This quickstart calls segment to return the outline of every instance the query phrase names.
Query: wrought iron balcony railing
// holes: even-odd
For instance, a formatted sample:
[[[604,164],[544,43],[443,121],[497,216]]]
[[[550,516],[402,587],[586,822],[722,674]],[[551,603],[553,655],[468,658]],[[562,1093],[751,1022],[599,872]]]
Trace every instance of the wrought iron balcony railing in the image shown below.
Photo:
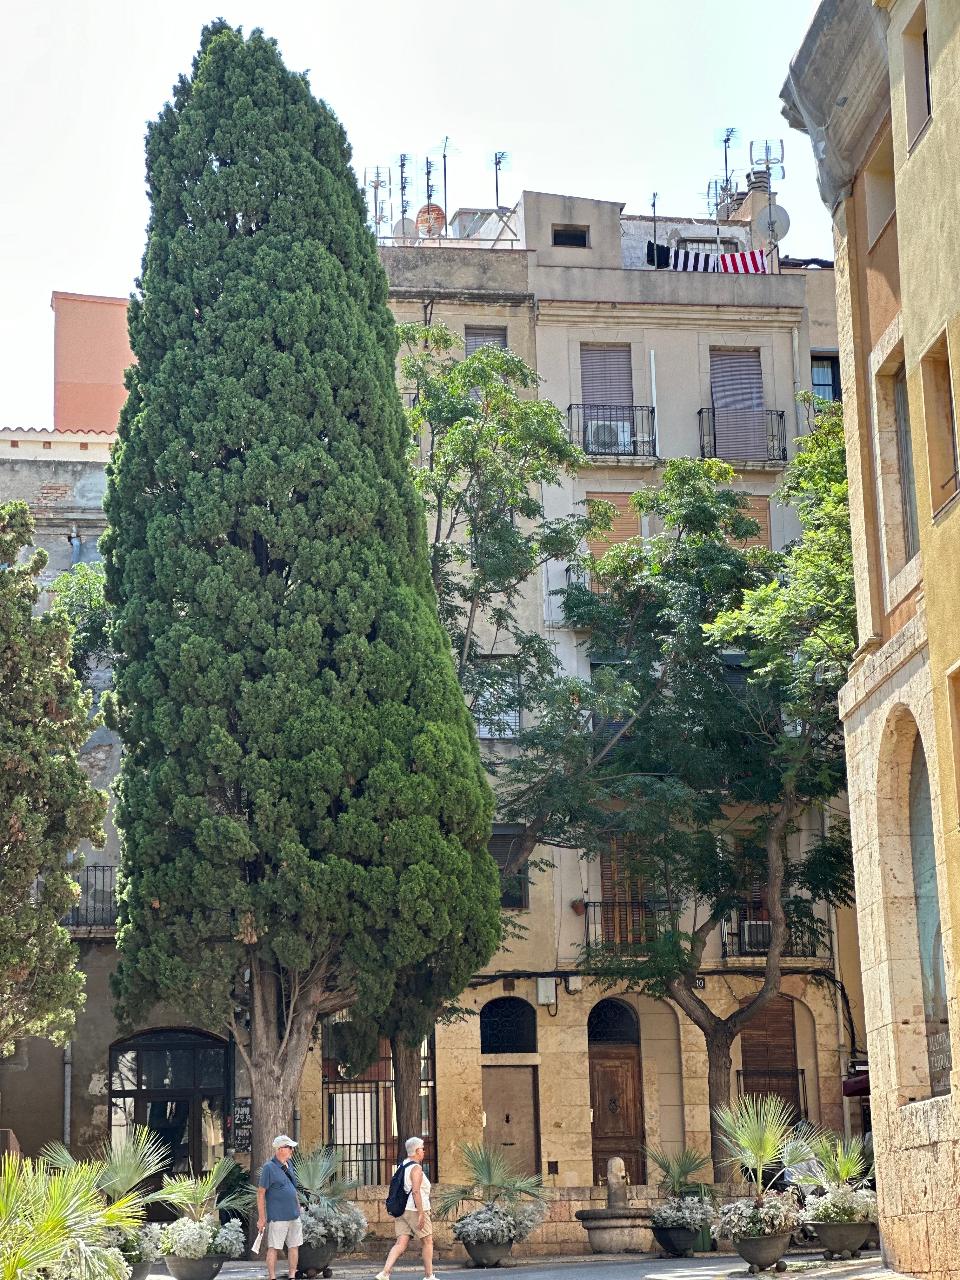
[[[738,1096],[773,1094],[781,1096],[795,1107],[799,1119],[806,1120],[808,1116],[808,1104],[804,1069],[790,1070],[772,1070],[759,1071],[751,1070],[737,1070],[736,1079]]]
[[[632,901],[615,901],[586,902],[585,927],[585,941],[587,946],[604,949],[614,954],[642,954],[647,951],[655,939],[659,929],[659,916],[656,903],[644,900]]]
[[[587,404],[570,404],[568,408],[568,421],[571,442],[581,445],[587,455],[654,458],[657,454],[654,406]]]
[[[72,929],[114,930],[117,922],[116,885],[116,867],[108,865],[87,865],[74,874],[80,885],[80,897],[75,905],[64,919],[63,924]]]
[[[716,457],[731,461],[785,462],[787,458],[786,414],[781,410],[718,409],[705,407],[698,410],[701,457]]]
[[[772,926],[770,920],[752,916],[748,913],[734,913],[721,926],[722,953],[724,958],[739,957],[764,957],[770,946]],[[790,928],[783,954],[785,958],[800,959],[828,959],[832,957],[832,933],[826,926],[823,931],[797,924]]]

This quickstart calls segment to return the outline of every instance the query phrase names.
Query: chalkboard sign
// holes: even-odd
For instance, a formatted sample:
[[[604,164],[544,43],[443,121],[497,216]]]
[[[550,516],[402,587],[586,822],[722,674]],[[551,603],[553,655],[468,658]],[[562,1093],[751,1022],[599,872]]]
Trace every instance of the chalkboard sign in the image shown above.
[[[252,1100],[248,1097],[234,1099],[232,1147],[236,1153],[250,1153],[252,1143]]]

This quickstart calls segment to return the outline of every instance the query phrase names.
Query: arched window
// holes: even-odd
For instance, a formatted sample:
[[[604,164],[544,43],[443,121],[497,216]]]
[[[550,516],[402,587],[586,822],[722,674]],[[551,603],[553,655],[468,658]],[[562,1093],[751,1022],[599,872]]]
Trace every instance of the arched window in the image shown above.
[[[909,831],[921,978],[931,1093],[937,1095],[949,1093],[951,1064],[945,977],[929,774],[919,732],[915,739],[911,762],[909,797]]]
[[[209,1170],[224,1153],[224,1125],[227,1090],[227,1043],[216,1036],[186,1028],[148,1030],[115,1043],[110,1050],[110,1100],[111,1136],[120,1137],[134,1125],[146,1126],[163,1140],[170,1152],[169,1169],[174,1173]]]
[[[601,1000],[591,1011],[588,1020],[588,1043],[593,1044],[622,1044],[639,1045],[639,1027],[637,1018],[633,1010],[624,1002],[614,999]]]
[[[503,997],[491,1001],[482,1008],[480,1016],[481,1054],[535,1053],[537,1048],[536,1011],[526,1000],[515,997]]]

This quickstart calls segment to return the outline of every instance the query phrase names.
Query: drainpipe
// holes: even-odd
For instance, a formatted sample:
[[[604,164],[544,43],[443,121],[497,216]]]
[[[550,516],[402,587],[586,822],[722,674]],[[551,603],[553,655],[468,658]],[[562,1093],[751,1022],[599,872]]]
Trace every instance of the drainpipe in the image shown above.
[[[64,1146],[69,1148],[71,1140],[72,1078],[72,1041],[68,1041],[63,1051],[63,1130],[62,1139]]]
[[[657,432],[656,416],[657,402],[656,374],[655,357],[655,352],[652,347],[649,353],[650,365],[651,405],[653,409],[654,424],[654,432]]]
[[[791,331],[792,343],[794,394],[795,436],[799,437],[803,431],[803,421],[801,415],[801,407],[797,399],[801,390],[799,344],[799,325],[794,325]]]

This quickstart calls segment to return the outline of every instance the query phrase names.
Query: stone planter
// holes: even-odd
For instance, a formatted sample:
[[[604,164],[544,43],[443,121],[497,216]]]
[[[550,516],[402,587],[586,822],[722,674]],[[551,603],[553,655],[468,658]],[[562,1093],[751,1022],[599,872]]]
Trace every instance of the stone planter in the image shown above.
[[[151,1262],[127,1263],[131,1269],[129,1280],[147,1280],[152,1266]]]
[[[305,1243],[299,1247],[298,1260],[298,1268],[302,1271],[319,1276],[326,1274],[330,1275],[329,1267],[337,1252],[337,1244],[310,1245]]]
[[[787,1270],[783,1256],[790,1243],[791,1233],[786,1232],[774,1235],[736,1238],[733,1243],[736,1250],[748,1264],[750,1273],[754,1274],[773,1266],[779,1271]]]
[[[854,1223],[818,1223],[811,1223],[825,1251],[825,1259],[830,1260],[837,1256],[843,1259],[857,1258],[869,1235],[871,1227],[870,1222]]]
[[[577,1210],[576,1217],[587,1232],[591,1251],[601,1254],[612,1253],[647,1252],[651,1243],[651,1231],[648,1210],[624,1205],[608,1208]]]
[[[489,1268],[498,1266],[501,1260],[510,1254],[512,1247],[512,1243],[471,1243],[463,1242],[467,1252],[476,1267],[481,1268]]]
[[[175,1280],[214,1280],[220,1271],[226,1260],[224,1255],[212,1255],[198,1259],[187,1258],[171,1255],[167,1255],[164,1260],[168,1270]]]
[[[657,1243],[668,1255],[676,1257],[690,1256],[699,1232],[684,1227],[671,1227],[652,1225],[652,1233]]]

